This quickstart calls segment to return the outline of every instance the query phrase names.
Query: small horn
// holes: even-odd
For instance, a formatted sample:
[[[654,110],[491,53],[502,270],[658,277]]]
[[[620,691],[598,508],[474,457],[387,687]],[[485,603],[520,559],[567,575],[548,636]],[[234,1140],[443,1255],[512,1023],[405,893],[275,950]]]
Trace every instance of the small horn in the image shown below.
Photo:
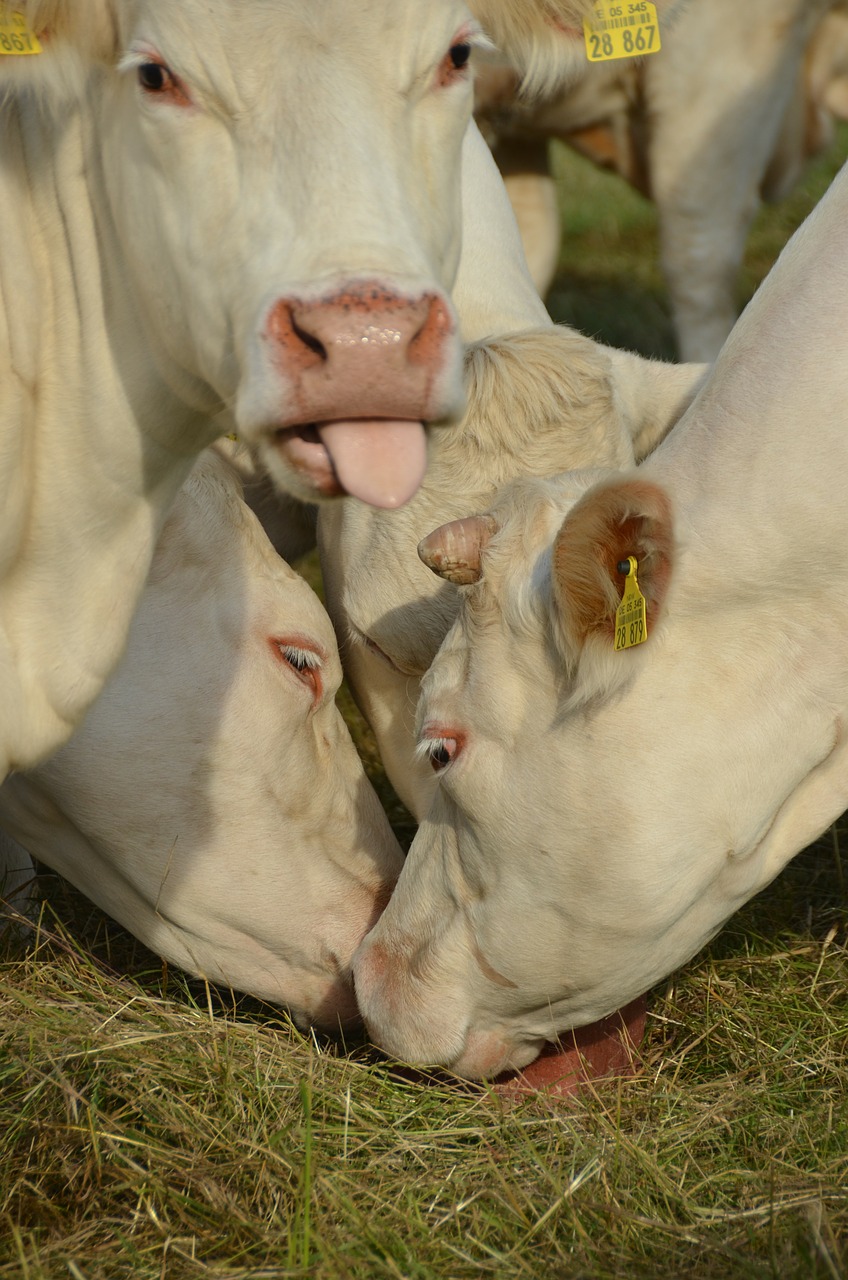
[[[418,554],[424,564],[439,576],[458,585],[468,585],[479,581],[482,575],[481,555],[498,528],[495,518],[489,515],[467,517],[447,523],[436,529],[418,544]]]

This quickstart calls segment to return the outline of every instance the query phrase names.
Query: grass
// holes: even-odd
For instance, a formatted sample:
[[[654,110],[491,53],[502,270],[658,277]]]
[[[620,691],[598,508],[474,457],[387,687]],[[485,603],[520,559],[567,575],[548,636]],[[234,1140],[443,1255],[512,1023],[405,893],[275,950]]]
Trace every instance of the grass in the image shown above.
[[[5,939],[0,980],[0,1280],[259,1280],[294,1277],[358,1280],[505,1277],[552,1280],[655,1280],[687,1273],[700,1280],[839,1280],[848,1270],[848,821],[844,820],[732,920],[712,945],[650,995],[648,1031],[636,1078],[602,1084],[569,1105],[532,1097],[511,1102],[487,1089],[388,1065],[365,1044],[343,1046],[303,1036],[280,1011],[206,987],[170,970],[53,876],[43,876],[43,919],[27,940]],[[598,336],[663,355],[670,334],[656,262],[652,209],[613,180],[563,156],[560,160],[568,237],[552,309]],[[741,290],[749,292],[835,167],[830,160],[784,208],[765,212],[752,240]],[[345,706],[369,769],[403,837],[410,837],[410,822],[391,796],[366,731],[348,702]]]

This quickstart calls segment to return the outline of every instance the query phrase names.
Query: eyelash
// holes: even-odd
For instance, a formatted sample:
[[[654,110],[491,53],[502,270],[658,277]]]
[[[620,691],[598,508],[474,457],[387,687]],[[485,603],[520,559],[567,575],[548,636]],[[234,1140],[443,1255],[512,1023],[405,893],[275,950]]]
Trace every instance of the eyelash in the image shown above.
[[[320,697],[322,690],[321,672],[322,662],[318,654],[313,650],[297,645],[277,641],[276,646],[279,655],[298,680],[310,689],[316,701]]]
[[[461,749],[461,743],[457,738],[445,736],[438,736],[424,739],[417,744],[416,751],[417,757],[427,761],[435,772],[440,772],[447,768],[457,757]],[[439,752],[446,758],[438,759]]]

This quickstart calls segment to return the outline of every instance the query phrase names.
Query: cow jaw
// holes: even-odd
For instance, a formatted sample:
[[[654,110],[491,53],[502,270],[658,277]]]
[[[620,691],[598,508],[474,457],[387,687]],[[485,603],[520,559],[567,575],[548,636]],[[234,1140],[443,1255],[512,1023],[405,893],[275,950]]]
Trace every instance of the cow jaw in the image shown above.
[[[391,509],[404,505],[416,493],[423,479],[427,458],[426,435],[423,422],[403,419],[392,420],[375,418],[328,421],[301,428],[283,429],[276,434],[274,444],[280,458],[309,492],[302,496],[314,499],[350,495],[376,507]]]

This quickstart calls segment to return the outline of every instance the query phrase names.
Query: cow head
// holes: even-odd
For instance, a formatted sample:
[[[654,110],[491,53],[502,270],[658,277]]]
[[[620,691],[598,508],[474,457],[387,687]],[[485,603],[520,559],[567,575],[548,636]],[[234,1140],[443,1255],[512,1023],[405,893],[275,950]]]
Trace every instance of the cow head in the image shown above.
[[[791,602],[768,572],[750,575],[740,563],[713,562],[648,464],[630,475],[606,477],[588,473],[512,485],[487,517],[467,519],[437,531],[421,545],[427,564],[464,587],[460,615],[423,683],[418,716],[420,750],[440,777],[435,799],[413,843],[393,900],[359,952],[353,969],[360,1008],[376,1040],[402,1059],[443,1064],[472,1077],[531,1062],[544,1040],[610,1013],[688,959],[736,909],[844,809],[847,799],[844,732],[829,689],[845,688],[837,632],[804,640],[816,658],[802,659],[801,636],[811,617],[827,632],[826,610]],[[648,641],[630,650],[614,651],[615,613],[625,580],[616,566],[632,554],[647,603]]]
[[[400,870],[401,853],[334,701],[342,676],[332,625],[312,589],[274,553],[257,520],[241,500],[237,480],[212,453],[203,456],[178,496],[159,542],[124,660],[76,735],[57,755],[36,770],[11,776],[0,790],[0,821],[21,844],[59,871],[155,951],[193,973],[290,1007],[295,1016],[334,1028],[358,1019],[349,975],[352,953],[383,907]]]
[[[19,5],[42,51],[34,56],[0,58],[0,77],[7,92],[28,86],[86,136],[88,190],[100,228],[107,307],[126,280],[136,302],[140,325],[167,380],[189,399],[233,409],[239,434],[259,447],[283,486],[308,499],[348,492],[390,507],[411,496],[423,472],[426,454],[424,426],[456,417],[462,403],[459,335],[449,295],[460,253],[460,152],[471,109],[471,52],[483,37],[461,0],[369,0],[365,3],[246,0],[36,0]]]

